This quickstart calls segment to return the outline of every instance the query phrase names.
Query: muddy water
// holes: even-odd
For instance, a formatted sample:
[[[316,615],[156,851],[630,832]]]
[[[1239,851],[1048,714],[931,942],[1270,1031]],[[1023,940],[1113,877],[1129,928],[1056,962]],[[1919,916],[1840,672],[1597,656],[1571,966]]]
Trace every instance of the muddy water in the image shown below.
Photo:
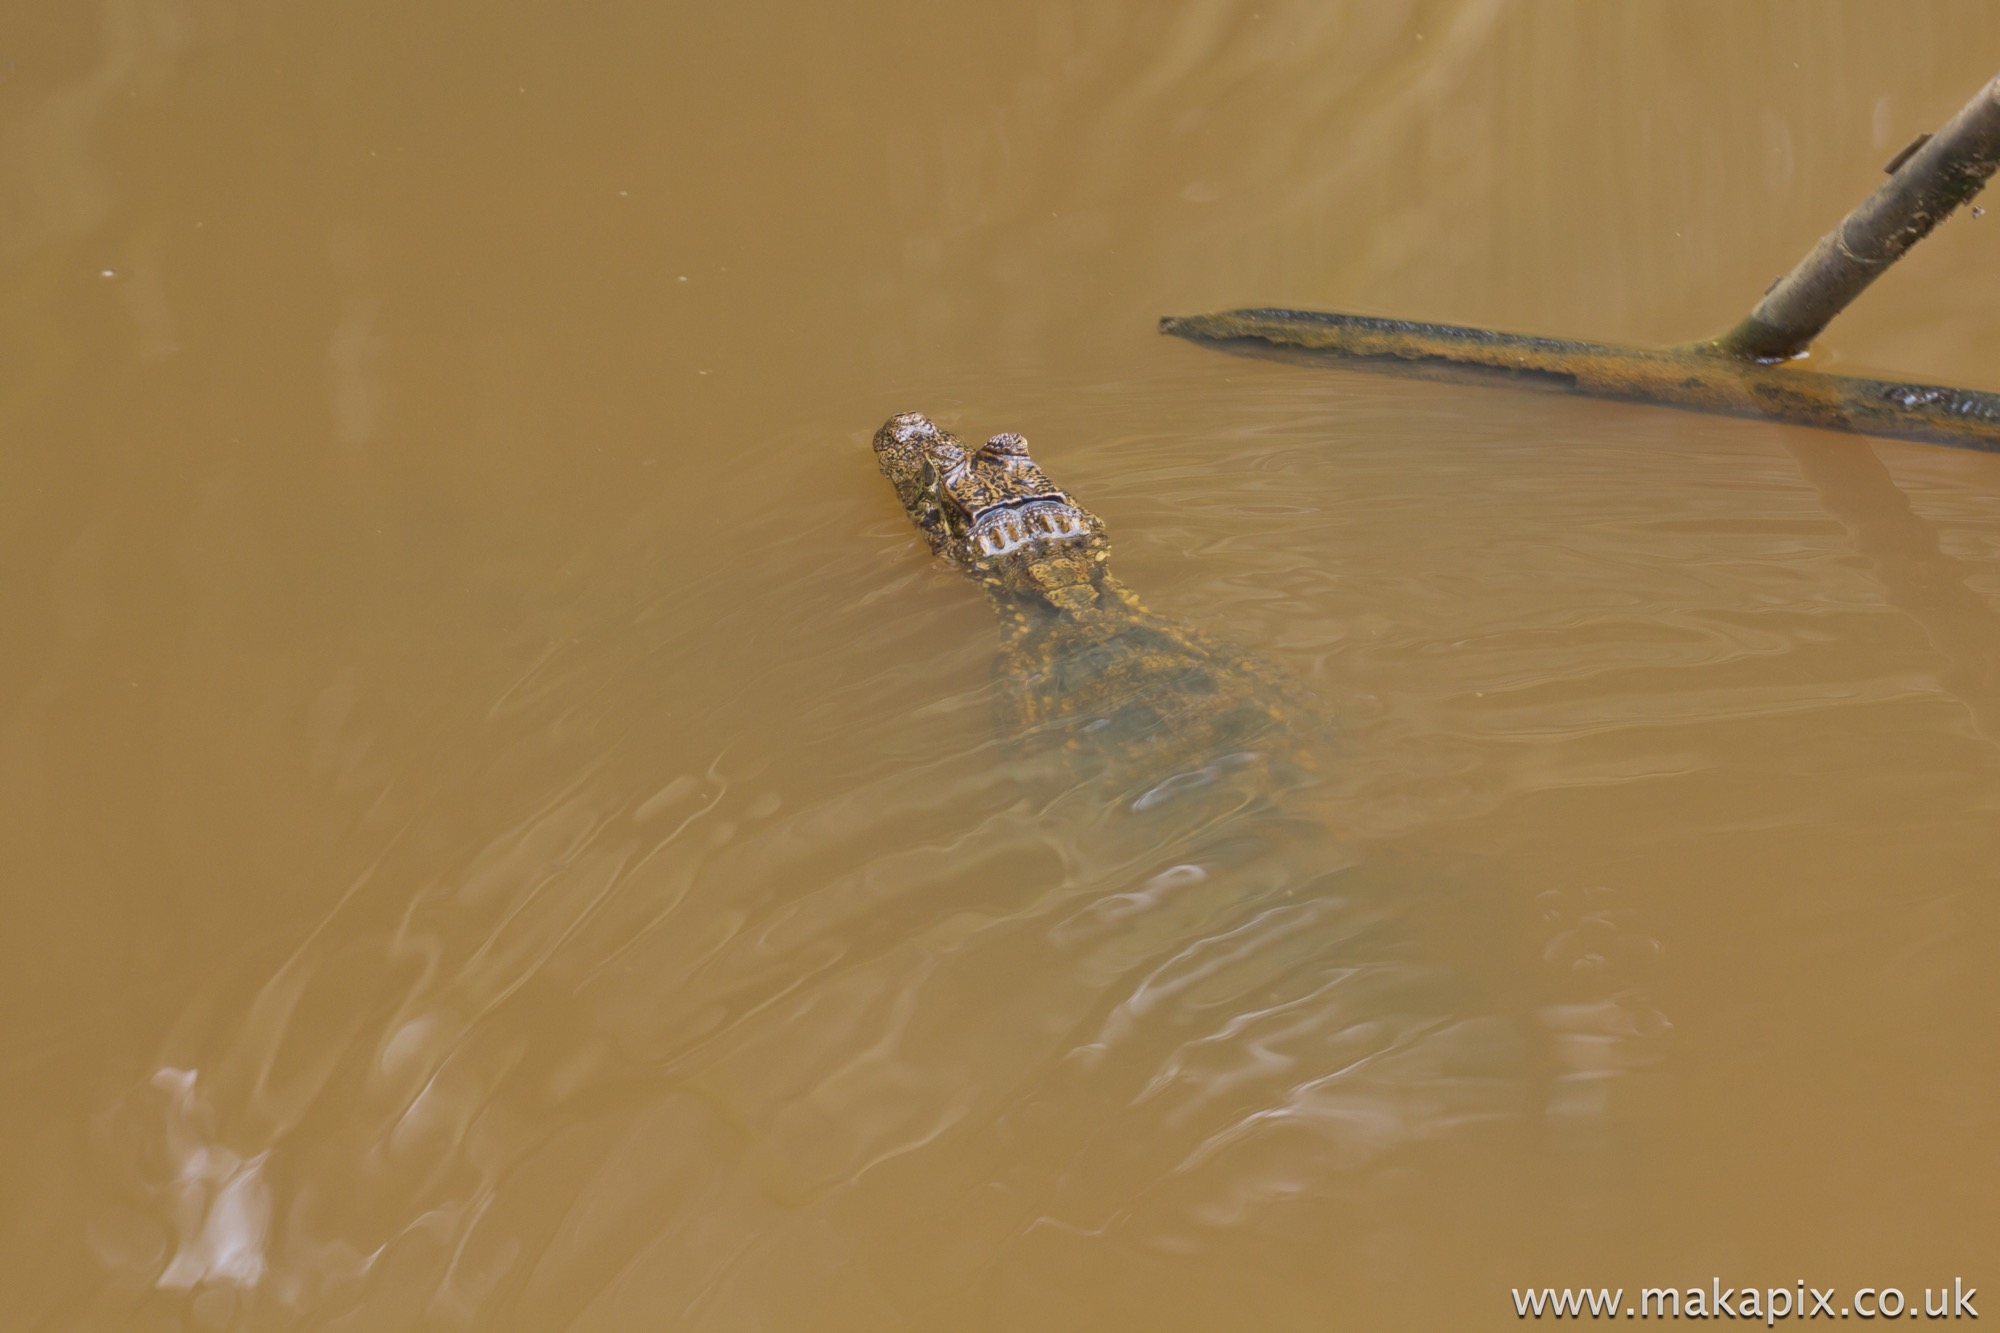
[[[1992,70],[2000,19],[1981,5],[1059,3],[986,6],[258,6],[231,0],[32,1],[0,14],[0,1240],[0,1324],[65,1329],[1264,1329],[1500,1327],[1526,1285],[1838,1287],[1993,1287],[2000,754],[2000,462],[1751,423],[1237,361],[1156,336],[1158,314],[1274,302],[1656,344],[1715,331]],[[1159,610],[1242,647],[1324,708],[1313,783],[1233,812],[1143,801],[1158,773],[1079,784],[995,732],[991,618],[973,589],[923,556],[866,448],[877,422],[916,407],[975,437],[1011,428],[1111,527],[1121,574]],[[1956,218],[1836,326],[1823,361],[1998,388],[2000,223]]]

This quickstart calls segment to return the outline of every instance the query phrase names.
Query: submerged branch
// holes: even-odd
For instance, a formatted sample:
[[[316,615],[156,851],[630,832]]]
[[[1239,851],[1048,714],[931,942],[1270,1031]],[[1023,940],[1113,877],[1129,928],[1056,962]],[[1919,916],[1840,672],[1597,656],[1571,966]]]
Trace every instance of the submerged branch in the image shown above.
[[[1548,388],[1579,394],[2000,452],[2000,395],[1944,386],[1833,375],[1731,357],[1695,348],[1650,350],[1499,332],[1485,329],[1311,311],[1250,309],[1162,319],[1161,332],[1223,350],[1274,359],[1369,366],[1430,377]]]
[[[1587,395],[2000,452],[2000,394],[1929,384],[1823,374],[1778,364],[1798,356],[1845,306],[1953,210],[1976,195],[2000,165],[2000,77],[1994,78],[1935,135],[1919,138],[1888,163],[1889,181],[1843,219],[1733,330],[1716,339],[1668,349],[1652,350],[1504,333],[1492,330],[1313,311],[1260,308],[1161,319],[1161,332],[1239,354],[1392,369],[1422,376],[1540,386]]]

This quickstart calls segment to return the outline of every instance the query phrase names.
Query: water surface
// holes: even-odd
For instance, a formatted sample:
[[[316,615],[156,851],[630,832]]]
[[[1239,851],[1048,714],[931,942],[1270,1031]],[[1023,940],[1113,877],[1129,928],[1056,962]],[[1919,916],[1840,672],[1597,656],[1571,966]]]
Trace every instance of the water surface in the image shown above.
[[[1514,1286],[1995,1286],[1995,811],[2000,808],[2000,463],[1968,454],[1623,406],[1246,362],[1158,337],[1157,315],[1272,302],[1657,345],[1720,329],[1990,73],[2000,20],[1978,4],[1173,4],[263,7],[226,0],[35,1],[0,14],[0,785],[0,1324],[61,1329],[1441,1329],[1514,1325]],[[991,616],[969,584],[927,560],[867,449],[881,419],[914,407],[975,438],[1010,428],[1111,528],[1119,571],[1155,608],[1247,650],[1324,708],[1318,777],[1281,810],[1175,822],[1074,784],[994,730]],[[1956,217],[1834,326],[1822,364],[1996,389],[2000,223]]]

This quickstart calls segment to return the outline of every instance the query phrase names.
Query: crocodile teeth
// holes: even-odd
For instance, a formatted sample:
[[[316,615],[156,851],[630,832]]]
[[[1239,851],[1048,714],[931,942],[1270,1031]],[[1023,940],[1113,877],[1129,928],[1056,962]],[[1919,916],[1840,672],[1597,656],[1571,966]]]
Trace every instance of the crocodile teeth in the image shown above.
[[[1010,518],[999,521],[977,535],[978,545],[985,554],[996,556],[1006,554],[1024,544],[1028,539],[1018,522]]]
[[[1065,504],[1037,502],[1012,511],[988,511],[975,526],[968,539],[970,548],[983,557],[1003,557],[1024,547],[1088,536],[1089,528],[1086,518]]]

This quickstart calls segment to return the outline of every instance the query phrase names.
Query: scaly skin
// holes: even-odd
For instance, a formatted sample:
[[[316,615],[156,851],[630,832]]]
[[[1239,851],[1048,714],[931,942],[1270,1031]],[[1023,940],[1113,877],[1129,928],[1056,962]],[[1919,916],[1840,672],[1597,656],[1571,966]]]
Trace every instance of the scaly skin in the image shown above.
[[[1030,456],[1021,436],[1002,433],[973,451],[918,413],[903,413],[886,421],[873,440],[879,465],[931,549],[983,587],[1001,623],[1003,640],[998,666],[1003,698],[1013,723],[1023,732],[1058,736],[1067,749],[1101,755],[1120,782],[1249,767],[1284,783],[1312,765],[1301,742],[1309,718],[1283,687],[1252,662],[1184,626],[1153,614],[1109,571],[1110,544],[1101,520],[1056,487]]]

